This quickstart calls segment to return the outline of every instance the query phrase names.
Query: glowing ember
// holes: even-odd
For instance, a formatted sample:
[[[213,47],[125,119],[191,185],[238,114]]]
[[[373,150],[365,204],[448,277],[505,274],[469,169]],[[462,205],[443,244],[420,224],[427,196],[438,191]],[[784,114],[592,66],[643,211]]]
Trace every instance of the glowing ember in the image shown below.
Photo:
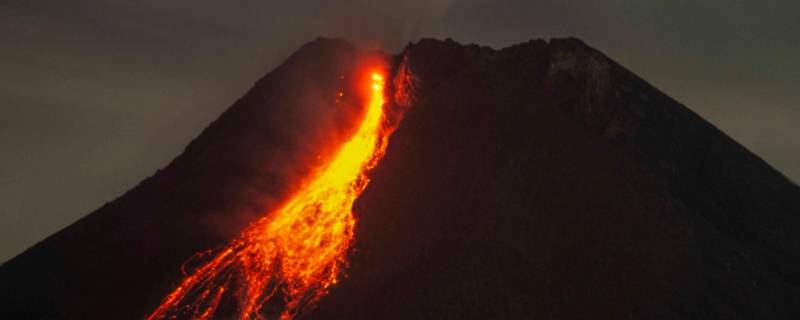
[[[249,226],[233,241],[208,262],[183,279],[179,286],[167,296],[148,319],[182,318],[208,319],[213,317],[219,306],[229,300],[237,302],[236,316],[241,319],[262,318],[261,309],[278,295],[284,298],[281,319],[288,319],[316,303],[336,281],[346,262],[346,254],[353,240],[355,220],[351,210],[355,200],[365,188],[369,180],[366,174],[383,157],[390,132],[384,125],[384,76],[377,72],[371,74],[369,86],[371,90],[365,117],[353,137],[344,144],[329,164],[313,176],[309,183],[277,210]]]

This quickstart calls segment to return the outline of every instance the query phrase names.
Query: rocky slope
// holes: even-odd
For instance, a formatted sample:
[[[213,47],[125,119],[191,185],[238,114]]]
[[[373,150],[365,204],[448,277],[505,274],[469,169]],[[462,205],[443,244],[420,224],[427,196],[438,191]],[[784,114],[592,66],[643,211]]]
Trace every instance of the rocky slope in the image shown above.
[[[367,61],[384,58],[377,54],[362,52],[344,41],[324,40],[309,43],[301,48],[280,66],[258,81],[251,90],[220,116],[169,165],[128,192],[0,266],[0,319],[139,319],[151,312],[164,296],[180,280],[182,264],[193,255],[222,245],[235,236],[248,223],[272,208],[298,185],[300,179],[306,176],[334,151],[339,142],[348,137],[363,104],[360,87],[350,81]]]
[[[360,221],[352,268],[348,277],[309,318],[564,319],[794,319],[800,317],[796,305],[800,300],[800,190],[774,169],[688,109],[577,39],[530,42],[499,50],[447,41],[424,40],[405,49],[403,68],[417,80],[406,90],[413,92],[414,104],[394,137],[370,187],[357,204]]]
[[[331,142],[345,138],[357,110],[343,106],[360,106],[356,90],[340,77],[353,77],[367,57],[392,64],[391,111],[408,110],[368,188],[356,203],[357,233],[348,276],[304,319],[586,319],[800,319],[800,221],[800,188],[693,112],[579,40],[532,41],[500,50],[449,41],[422,40],[395,57],[358,51],[343,41],[320,39],[305,46],[265,78],[215,122],[170,165],[134,189],[0,267],[0,318],[138,318],[152,310],[180,276],[180,266],[190,255],[222,243],[287,193],[315,164],[317,153],[331,152]],[[351,101],[339,104],[329,99],[343,89]]]

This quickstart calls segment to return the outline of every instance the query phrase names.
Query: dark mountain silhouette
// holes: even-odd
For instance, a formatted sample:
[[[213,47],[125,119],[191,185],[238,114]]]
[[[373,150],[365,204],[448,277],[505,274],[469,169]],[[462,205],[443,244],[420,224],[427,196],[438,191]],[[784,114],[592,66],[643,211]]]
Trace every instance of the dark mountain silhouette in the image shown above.
[[[359,221],[347,276],[304,319],[798,319],[800,298],[800,189],[773,168],[694,113],[600,53],[576,39],[532,41],[499,50],[451,41],[425,40],[408,46],[398,57],[359,51],[343,41],[320,39],[306,45],[262,80],[198,137],[173,163],[129,192],[0,266],[0,319],[132,319],[152,311],[181,277],[180,266],[193,254],[223,244],[260,213],[276,205],[336,144],[347,136],[362,100],[349,80],[369,61],[387,61],[392,75],[389,109],[408,110],[364,194],[355,203]],[[346,92],[344,101],[331,101],[338,89]]]
[[[323,40],[306,44],[280,66],[258,81],[253,88],[215,121],[168,166],[120,197],[0,266],[0,319],[138,319],[151,312],[164,296],[179,280],[183,263],[194,254],[222,245],[235,236],[251,220],[272,207],[296,187],[298,181],[318,165],[317,157],[326,158],[353,127],[363,97],[347,93],[339,104],[334,101],[338,91],[361,92],[346,80],[355,76],[361,62],[372,58],[343,41]]]

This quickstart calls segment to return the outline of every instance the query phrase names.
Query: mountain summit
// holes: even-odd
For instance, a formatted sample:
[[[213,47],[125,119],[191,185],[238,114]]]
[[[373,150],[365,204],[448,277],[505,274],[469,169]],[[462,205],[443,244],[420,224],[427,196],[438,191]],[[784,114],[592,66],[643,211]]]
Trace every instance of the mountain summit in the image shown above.
[[[576,39],[534,40],[499,50],[447,40],[422,39],[396,56],[359,50],[344,41],[321,38],[302,47],[283,64],[268,74],[187,147],[171,164],[127,193],[0,266],[0,319],[138,319],[150,314],[191,269],[199,266],[209,251],[223,246],[264,213],[274,210],[352,134],[366,100],[355,81],[366,66],[379,64],[387,69],[385,109],[390,120],[399,121],[381,161],[371,170],[369,183],[352,208],[357,221],[345,271],[322,299],[297,314],[298,319],[798,319],[800,298],[800,188],[708,122],[607,57]],[[228,318],[223,306],[216,318]]]

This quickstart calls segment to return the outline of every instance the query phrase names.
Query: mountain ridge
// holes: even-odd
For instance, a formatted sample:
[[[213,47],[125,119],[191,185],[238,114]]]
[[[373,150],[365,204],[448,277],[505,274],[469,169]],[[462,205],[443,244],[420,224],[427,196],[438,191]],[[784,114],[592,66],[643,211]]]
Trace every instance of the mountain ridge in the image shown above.
[[[124,195],[0,266],[0,314],[8,317],[137,318],[151,311],[178,280],[181,265],[193,254],[219,246],[256,217],[278,203],[315,166],[318,155],[333,152],[332,142],[346,137],[358,108],[342,108],[330,99],[339,90],[345,91],[350,106],[361,105],[355,86],[339,76],[355,77],[364,60],[385,62],[391,74],[389,110],[407,112],[371,182],[354,209],[359,220],[350,269],[342,282],[306,318],[540,318],[563,319],[631,317],[651,319],[685,317],[732,319],[760,318],[789,319],[800,316],[792,306],[800,299],[800,188],[773,168],[699,116],[598,51],[575,38],[530,41],[498,50],[446,40],[421,39],[396,56],[358,49],[343,40],[320,38],[307,44],[263,78],[188,145],[172,163]]]

